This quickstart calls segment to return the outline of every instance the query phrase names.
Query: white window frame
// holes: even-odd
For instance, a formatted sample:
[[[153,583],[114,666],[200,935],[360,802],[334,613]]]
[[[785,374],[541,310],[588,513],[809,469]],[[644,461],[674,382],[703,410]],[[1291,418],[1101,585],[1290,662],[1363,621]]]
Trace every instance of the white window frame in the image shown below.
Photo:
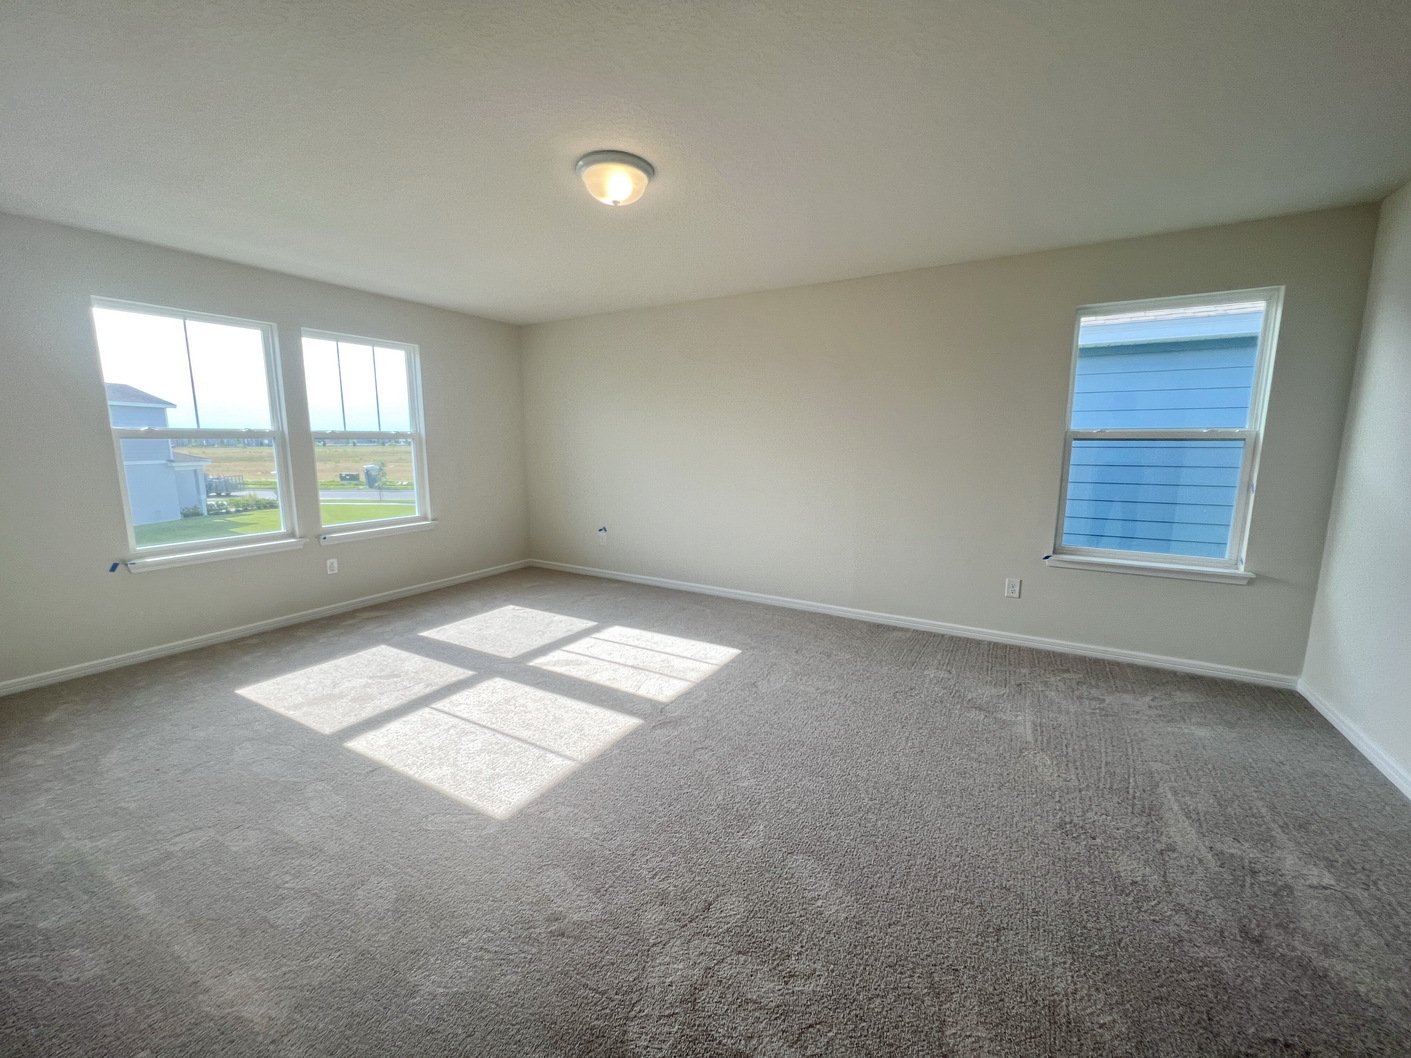
[[[255,329],[261,333],[271,424],[270,429],[153,428],[110,428],[126,529],[129,558],[124,564],[132,571],[303,546],[298,536],[296,516],[292,498],[287,426],[276,327],[271,323],[97,296],[90,297],[91,307]],[[121,441],[130,440],[252,439],[269,438],[274,459],[276,490],[283,529],[277,531],[247,534],[237,537],[142,546],[137,543],[128,491]],[[94,348],[102,355],[94,323]]]
[[[422,383],[419,346],[407,342],[366,337],[310,328],[301,328],[301,371],[302,367],[302,341],[311,339],[402,350],[406,353],[408,404],[410,431],[359,430],[355,431],[310,431],[310,445],[316,452],[318,440],[356,440],[370,438],[408,440],[412,448],[413,488],[416,510],[413,515],[324,526],[322,522],[321,497],[319,507],[319,541],[325,545],[379,535],[427,529],[436,525],[431,510],[428,483]],[[315,470],[315,491],[319,487]]]
[[[1284,288],[1269,287],[1080,306],[1075,317],[1059,495],[1053,552],[1048,559],[1049,566],[1094,569],[1246,584],[1255,577],[1246,567],[1248,535],[1253,506]],[[1265,308],[1256,356],[1249,415],[1246,428],[1141,429],[1076,429],[1072,427],[1082,322],[1085,317],[1168,309],[1205,307],[1263,300]],[[1235,440],[1245,442],[1227,551],[1223,559],[1073,546],[1063,544],[1073,443],[1080,440]]]

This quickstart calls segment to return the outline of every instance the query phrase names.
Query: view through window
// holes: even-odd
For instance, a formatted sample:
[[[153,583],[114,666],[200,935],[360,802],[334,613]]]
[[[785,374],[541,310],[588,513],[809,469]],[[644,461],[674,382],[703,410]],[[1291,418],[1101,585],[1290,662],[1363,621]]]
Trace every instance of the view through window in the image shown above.
[[[1245,534],[1262,426],[1280,291],[1261,290],[1093,307],[1080,312],[1057,554],[1129,558],[1146,562],[1237,568],[1243,565]]]
[[[295,545],[280,381],[272,326],[263,323],[94,298],[92,313],[132,550],[163,561],[268,539],[274,546]],[[413,346],[304,331],[302,347],[321,526],[329,542],[342,530],[428,524],[417,348]]]
[[[119,459],[132,542],[137,549],[221,546],[287,530],[279,486],[283,438],[272,410],[271,385],[273,354],[269,327],[258,323],[94,300],[93,315],[111,425]]]
[[[417,519],[426,515],[422,484],[420,408],[415,348],[305,331],[302,344],[306,385],[319,491],[321,523],[326,528],[359,523]]]

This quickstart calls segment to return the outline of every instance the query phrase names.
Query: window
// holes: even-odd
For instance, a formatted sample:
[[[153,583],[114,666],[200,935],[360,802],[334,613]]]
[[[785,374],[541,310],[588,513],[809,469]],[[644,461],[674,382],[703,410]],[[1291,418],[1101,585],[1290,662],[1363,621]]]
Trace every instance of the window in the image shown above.
[[[267,324],[130,304],[94,298],[92,312],[133,552],[153,555],[212,550],[293,537],[281,491],[285,453],[271,328]]]
[[[362,530],[367,522],[387,527],[427,520],[420,396],[416,347],[304,331],[302,349],[324,539],[342,532]]]
[[[1251,579],[1244,569],[1244,550],[1282,291],[1267,289],[1086,307],[1079,312],[1057,544],[1050,564],[1102,567],[1182,575],[1182,571],[1208,579]]]

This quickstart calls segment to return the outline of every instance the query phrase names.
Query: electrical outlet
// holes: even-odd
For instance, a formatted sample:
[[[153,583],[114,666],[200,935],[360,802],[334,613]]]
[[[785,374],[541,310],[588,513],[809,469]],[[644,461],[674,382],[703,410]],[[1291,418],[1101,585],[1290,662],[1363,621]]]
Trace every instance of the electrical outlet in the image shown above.
[[[1005,597],[1017,599],[1021,597],[1021,591],[1022,581],[1017,578],[1008,578],[1005,582],[1005,586],[1004,593]]]
[[[334,574],[338,573],[338,560],[334,558],[327,559],[326,565],[328,574]]]
[[[607,536],[608,532],[607,527],[603,526],[597,530],[598,541],[601,546],[606,546],[608,542]]]

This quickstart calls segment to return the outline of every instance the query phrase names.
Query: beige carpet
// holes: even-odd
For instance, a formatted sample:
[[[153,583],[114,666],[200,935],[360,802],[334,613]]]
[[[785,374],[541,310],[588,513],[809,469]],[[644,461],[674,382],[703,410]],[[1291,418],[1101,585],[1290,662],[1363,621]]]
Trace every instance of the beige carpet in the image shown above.
[[[1411,1055],[1411,806],[1295,694],[532,569],[0,700],[0,1053],[21,1055]]]

